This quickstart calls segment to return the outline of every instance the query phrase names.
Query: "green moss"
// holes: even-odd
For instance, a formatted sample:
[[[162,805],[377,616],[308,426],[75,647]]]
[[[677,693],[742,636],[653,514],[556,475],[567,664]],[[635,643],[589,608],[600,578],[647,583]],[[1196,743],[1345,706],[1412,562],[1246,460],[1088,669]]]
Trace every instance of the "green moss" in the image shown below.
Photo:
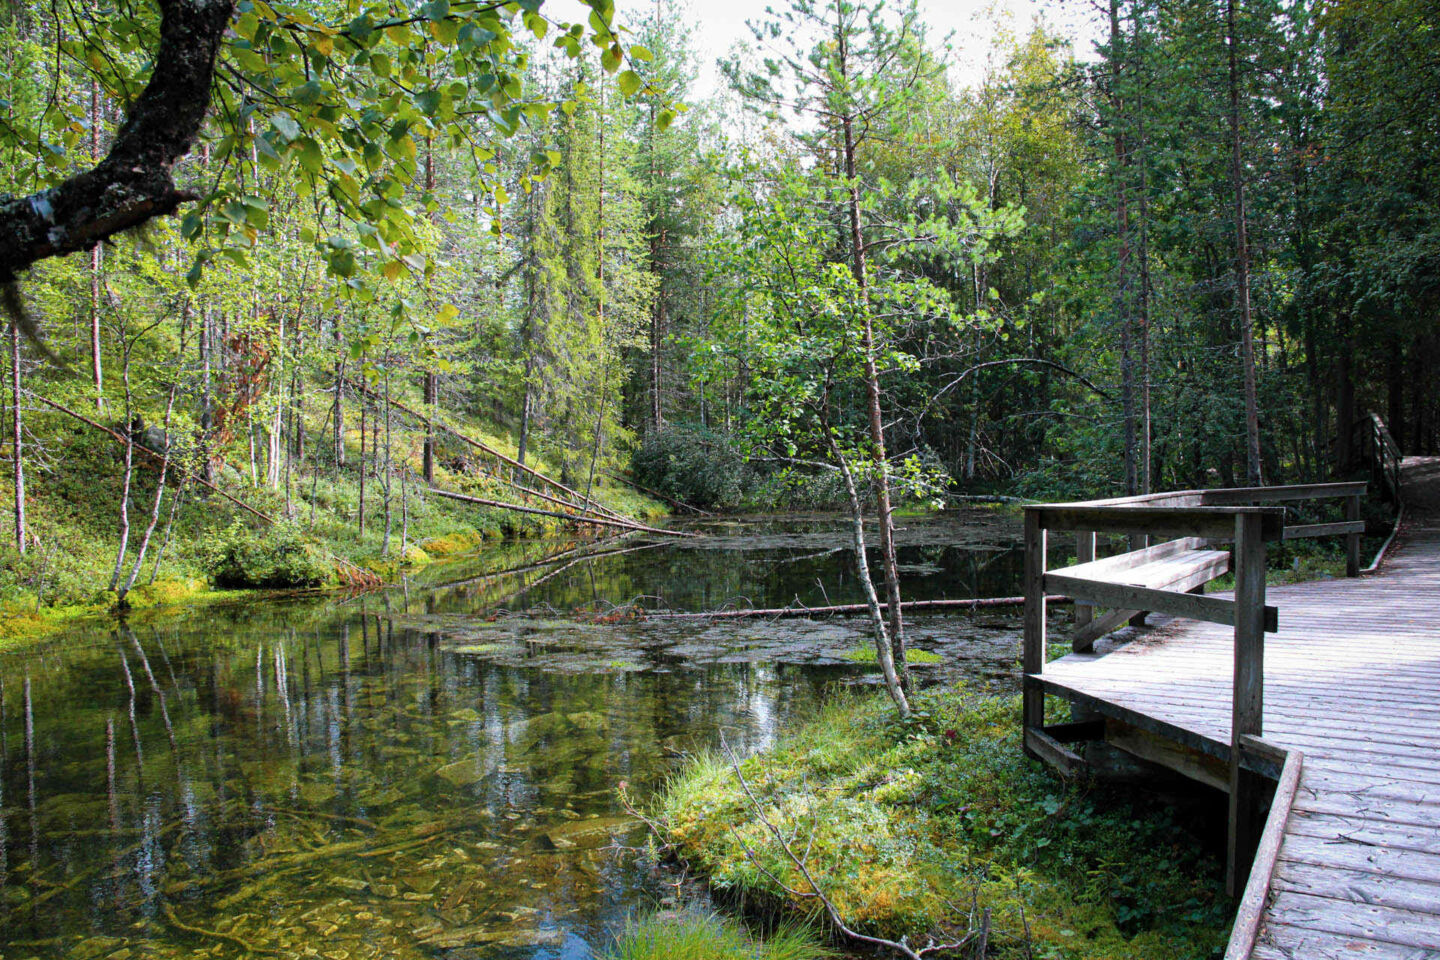
[[[1020,931],[1030,928],[1034,956],[1070,960],[1189,960],[1216,956],[1223,948],[1232,904],[1224,898],[1220,865],[1163,807],[1147,807],[1132,793],[1061,781],[1020,750],[1018,700],[949,693],[917,696],[915,720],[900,722],[882,696],[832,704],[773,750],[743,762],[742,771],[771,818],[790,836],[803,837],[813,870],[848,921],[868,933],[914,937],[954,921],[957,903],[968,911],[972,898],[992,911],[994,957],[1027,957]],[[720,888],[774,904],[802,918],[820,920],[814,900],[789,895],[766,876],[766,871],[803,890],[804,882],[760,824],[727,762],[703,756],[671,783],[656,814],[681,856]]]
[[[738,923],[711,915],[658,914],[644,919],[628,921],[616,944],[603,954],[604,960],[825,960],[837,955],[821,944],[805,927],[782,927],[763,940],[754,938]]]
[[[855,663],[870,664],[878,664],[878,655],[873,645],[862,645],[846,652],[845,658]],[[931,665],[941,663],[943,657],[933,652],[910,647],[906,651],[906,659],[909,664]]]

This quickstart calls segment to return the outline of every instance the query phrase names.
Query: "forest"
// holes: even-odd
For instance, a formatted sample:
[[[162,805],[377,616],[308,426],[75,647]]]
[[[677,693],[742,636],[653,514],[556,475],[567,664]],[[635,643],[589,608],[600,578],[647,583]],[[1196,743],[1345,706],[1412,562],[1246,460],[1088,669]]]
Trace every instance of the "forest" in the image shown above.
[[[846,491],[883,511],[983,493],[1054,497],[1330,477],[1353,461],[1352,423],[1373,408],[1409,452],[1436,449],[1436,280],[1434,11],[1418,0],[1111,0],[1096,57],[1081,57],[1041,19],[1001,33],[978,85],[953,83],[945,44],[910,5],[796,2],[752,24],[754,39],[723,62],[724,90],[697,102],[698,49],[683,4],[591,5],[589,23],[564,24],[538,3],[422,6],[405,16],[243,0],[213,34],[214,63],[162,71],[167,30],[205,30],[200,2],[11,7],[4,16],[3,167],[9,354],[4,423],[13,526],[0,575],[8,602],[44,606],[124,597],[138,583],[195,578],[273,585],[329,581],[328,564],[361,579],[427,538],[558,519],[452,505],[431,492],[444,487],[500,503],[516,502],[515,471],[453,438],[454,429],[564,485],[562,515],[628,477],[661,500],[726,510],[845,505]],[[164,188],[114,181],[117,212],[84,193],[106,175],[151,164]],[[45,238],[27,218],[52,204],[76,222]]]
[[[747,22],[748,33],[717,51],[699,0],[14,0],[0,11],[0,949],[17,956],[585,957],[605,960],[821,960],[839,944],[916,960],[937,955],[1034,960],[1219,957],[1237,905],[1227,892],[1215,814],[1255,749],[1237,721],[1227,771],[1157,793],[1057,775],[1034,761],[1028,729],[1108,729],[1106,720],[1067,714],[1053,725],[1037,676],[1093,609],[1073,587],[1048,619],[1044,510],[1037,502],[1365,479],[1381,420],[1405,455],[1440,455],[1440,12],[1433,0],[1062,0],[1078,40],[1042,9],[1021,20],[993,11],[982,63],[929,20],[922,0],[779,0]],[[1352,578],[1365,522],[1358,483],[1345,497],[1346,521],[1277,511],[1214,529],[1248,531],[1243,591],[1256,645],[1276,611],[1264,605],[1272,579]],[[1404,768],[1434,779],[1427,729],[1405,725]],[[1181,595],[1187,610],[1226,608],[1240,664],[1241,601]],[[1369,674],[1360,686],[1371,714],[1390,701]],[[1350,551],[1285,542],[1345,533]],[[1228,575],[1230,557],[1201,556],[1206,578]],[[1110,608],[1108,631],[1147,614]]]

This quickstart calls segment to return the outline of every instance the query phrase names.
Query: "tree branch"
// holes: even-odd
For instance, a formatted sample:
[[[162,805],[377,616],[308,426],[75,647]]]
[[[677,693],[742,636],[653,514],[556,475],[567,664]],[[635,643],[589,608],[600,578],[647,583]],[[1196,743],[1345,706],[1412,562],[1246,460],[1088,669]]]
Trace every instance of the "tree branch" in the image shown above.
[[[157,0],[161,13],[160,38],[150,79],[119,131],[108,155],[91,169],[29,196],[0,200],[0,283],[12,282],[24,270],[42,259],[88,250],[109,237],[142,224],[152,218],[172,213],[183,202],[196,199],[193,194],[177,189],[172,178],[173,166],[188,153],[199,134],[209,102],[217,52],[233,10],[233,0]]]

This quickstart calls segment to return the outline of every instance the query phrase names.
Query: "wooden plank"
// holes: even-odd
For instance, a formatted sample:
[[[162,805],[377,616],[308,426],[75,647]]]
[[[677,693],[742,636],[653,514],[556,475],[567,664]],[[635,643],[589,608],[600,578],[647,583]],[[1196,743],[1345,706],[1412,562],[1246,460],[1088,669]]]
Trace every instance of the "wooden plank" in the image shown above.
[[[1079,756],[1039,728],[1033,727],[1025,729],[1025,745],[1028,752],[1047,763],[1057,771],[1062,777],[1069,778],[1076,776],[1084,767],[1084,760]]]
[[[1024,596],[1022,669],[1025,675],[1040,675],[1046,661],[1046,616],[1045,571],[1047,559],[1047,532],[1042,524],[1039,512],[1033,508],[1026,508],[1024,523],[1024,568],[1023,591]],[[1044,720],[1044,690],[1036,685],[1026,685],[1023,691],[1023,726],[1028,730],[1042,728]],[[1028,736],[1025,748],[1030,749]]]
[[[1287,541],[1298,539],[1321,537],[1356,533],[1363,534],[1365,530],[1365,523],[1358,521],[1340,522],[1286,526],[1283,539]]]
[[[1238,505],[1265,502],[1287,501],[1364,496],[1368,485],[1364,482],[1330,483],[1212,489],[1201,491],[1202,502],[1207,506],[1216,505]]]
[[[1258,737],[1263,735],[1263,706],[1265,621],[1266,555],[1261,516],[1240,513],[1235,519],[1236,592],[1233,603],[1234,623],[1230,782],[1227,851],[1227,887],[1233,896],[1241,891],[1263,832],[1262,799],[1263,777],[1242,765],[1242,738],[1247,735]]]
[[[1280,924],[1267,920],[1265,929],[1253,955],[1258,960],[1358,960],[1436,960],[1435,953],[1424,949],[1352,936],[1343,936]]]
[[[1041,516],[1043,526],[1050,530],[1095,530],[1109,533],[1185,537],[1193,536],[1224,541],[1233,536],[1234,517],[1239,512],[1249,512],[1263,517],[1263,531],[1266,540],[1279,540],[1283,535],[1284,507],[1183,507],[1109,506],[1087,507],[1041,505],[1026,507],[1027,513],[1033,511]]]
[[[1280,860],[1274,872],[1274,885],[1280,889],[1343,900],[1394,907],[1425,913],[1434,913],[1440,903],[1440,883],[1408,879],[1337,867]]]
[[[1157,764],[1222,792],[1229,790],[1228,768],[1225,762],[1202,751],[1180,746],[1170,739],[1133,725],[1110,719],[1106,725],[1106,742],[1138,758]]]
[[[1282,773],[1276,788],[1264,829],[1240,900],[1225,954],[1225,960],[1248,960],[1257,940],[1281,845],[1303,768],[1303,754],[1293,751],[1285,755]],[[1264,743],[1256,740],[1255,746]]]
[[[1104,580],[1108,574],[1146,565],[1188,551],[1198,550],[1203,542],[1199,538],[1185,537],[1095,560],[1093,553],[1095,535],[1093,531],[1081,532],[1078,537],[1091,539],[1089,560],[1082,560],[1086,552],[1084,542],[1077,544],[1077,563],[1069,567],[1056,568],[1072,575]]]
[[[1105,635],[1126,626],[1132,618],[1141,611],[1122,609],[1108,612],[1098,619],[1090,620],[1076,629],[1071,636],[1072,649],[1081,652],[1091,650],[1095,641]],[[1086,610],[1093,610],[1088,605]]]
[[[1422,852],[1398,850],[1385,847],[1357,843],[1337,842],[1337,838],[1318,838],[1290,832],[1281,848],[1280,859],[1313,865],[1355,870],[1373,874],[1433,883],[1440,881],[1440,857]]]
[[[1171,568],[1153,577],[1150,586],[1177,592],[1187,592],[1205,584],[1228,571],[1229,557],[1227,553],[1218,551],[1208,560],[1202,558],[1188,568]],[[1071,636],[1072,649],[1082,651],[1091,650],[1096,639],[1124,626],[1142,611],[1136,609],[1111,610],[1099,619],[1086,618],[1088,622],[1078,626]],[[1068,574],[1076,568],[1064,568]]]
[[[1234,602],[1223,598],[1092,581],[1051,572],[1043,577],[1043,590],[1065,595],[1076,601],[1109,608],[1147,610],[1184,618],[1234,626],[1235,621]],[[1263,607],[1264,629],[1274,633],[1278,628],[1278,611],[1274,606]]]
[[[1104,738],[1105,730],[1105,721],[1101,719],[1094,719],[1047,725],[1043,729],[1045,734],[1060,743],[1068,743],[1099,740]]]
[[[1440,951],[1440,926],[1434,915],[1368,904],[1353,903],[1288,891],[1279,891],[1274,894],[1269,912],[1271,921],[1310,930]]]
[[[1209,577],[1197,582],[1207,582],[1229,571],[1231,555],[1226,550],[1188,550],[1130,566],[1105,566],[1109,561],[1144,553],[1153,548],[1142,550],[1089,564],[1057,569],[1057,573],[1086,580],[1159,589],[1170,588],[1181,580],[1193,580],[1195,573],[1206,572]]]
[[[1366,846],[1381,846],[1391,850],[1412,851],[1440,857],[1440,833],[1428,827],[1389,823],[1353,814],[1337,814],[1296,811],[1291,827],[1291,832],[1298,836],[1308,836],[1323,840],[1341,840]],[[1440,900],[1436,900],[1437,912],[1440,912]],[[1433,879],[1440,883],[1440,874]]]
[[[1356,495],[1346,499],[1346,519],[1351,523],[1352,527],[1347,536],[1347,577],[1354,578],[1359,576],[1361,538],[1364,532],[1365,526],[1360,520],[1361,514],[1360,496]]]
[[[1082,565],[1094,561],[1096,550],[1096,531],[1079,531],[1077,535],[1077,564]],[[1083,604],[1075,604],[1073,608],[1074,622],[1079,628],[1089,624],[1093,618],[1093,607]]]

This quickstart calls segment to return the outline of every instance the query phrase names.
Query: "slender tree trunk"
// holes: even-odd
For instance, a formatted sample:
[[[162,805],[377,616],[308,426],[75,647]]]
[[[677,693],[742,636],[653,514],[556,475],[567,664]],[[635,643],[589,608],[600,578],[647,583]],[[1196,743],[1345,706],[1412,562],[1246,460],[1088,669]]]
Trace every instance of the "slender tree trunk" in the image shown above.
[[[853,116],[847,113],[841,119],[844,170],[848,186],[848,214],[853,273],[859,290],[860,308],[863,314],[862,343],[870,438],[875,475],[879,536],[889,616],[889,640],[901,683],[908,683],[905,638],[898,569],[880,387],[872,318],[869,310],[866,253],[860,219],[860,198],[856,156],[857,150]],[[838,61],[843,81],[848,82],[848,37],[842,22],[837,19]]]
[[[284,395],[285,373],[285,342],[286,328],[284,310],[275,310],[278,320],[276,359],[277,365],[274,378],[276,386],[275,406],[267,436],[267,467],[266,480],[272,490],[278,490],[280,484],[282,460],[283,417],[287,405]]]
[[[1131,254],[1128,198],[1130,158],[1127,151],[1123,92],[1122,88],[1126,57],[1119,19],[1119,0],[1110,0],[1109,11],[1111,55],[1113,74],[1110,98],[1113,136],[1117,246],[1116,315],[1120,330],[1121,376],[1125,485],[1126,494],[1133,496],[1139,491],[1139,479],[1134,359],[1132,350],[1133,322],[1131,311],[1129,264]]]
[[[533,356],[527,355],[525,363],[523,396],[516,460],[523,466],[525,462],[529,434],[531,427],[533,401],[531,379],[534,363]]]
[[[167,479],[171,453],[170,430],[177,385],[172,383],[168,395],[166,409],[163,420],[163,428],[164,446],[157,484],[147,524],[137,550],[137,554],[127,577],[117,591],[117,603],[123,604],[140,573],[151,539],[158,524]]]
[[[855,555],[857,579],[863,589],[873,628],[877,657],[888,692],[902,716],[909,716],[910,709],[904,683],[894,656],[893,638],[888,634],[887,619],[882,609],[869,568],[864,527],[864,506],[859,494],[847,459],[834,440],[827,423],[825,432],[831,453],[841,472],[851,510],[851,532]]]
[[[362,397],[360,401],[360,422],[359,426],[360,442],[358,459],[359,487],[358,524],[359,536],[363,538],[365,530],[366,508],[366,461],[365,457],[366,447],[368,402]]]
[[[1236,294],[1240,325],[1245,420],[1247,481],[1253,485],[1264,485],[1260,443],[1254,336],[1250,297],[1250,258],[1248,241],[1239,92],[1237,0],[1227,0],[1227,38],[1230,134],[1231,138],[1231,174],[1233,183],[1236,254],[1235,262]]]
[[[333,336],[336,357],[334,367],[334,411],[333,434],[334,456],[338,476],[338,469],[345,465],[344,428],[344,359],[341,315],[337,312],[333,320]]]
[[[25,480],[23,461],[23,418],[21,398],[21,367],[20,336],[18,325],[13,319],[10,325],[10,380],[12,403],[11,415],[14,501],[13,515],[15,540],[17,552],[22,555],[26,552]]]
[[[1351,329],[1352,319],[1347,313],[1340,319],[1346,329],[1337,365],[1336,388],[1336,473],[1343,475],[1355,465],[1355,455],[1352,439],[1356,419],[1355,390],[1353,360],[1355,345],[1353,333]]]
[[[116,559],[109,588],[112,592],[119,587],[121,574],[128,549],[128,539],[130,531],[129,504],[133,469],[134,428],[130,374],[131,344],[127,343],[122,347],[122,375],[124,387],[125,409],[124,433],[125,437],[122,484],[119,508],[119,537]]]
[[[381,553],[388,556],[392,531],[392,513],[391,509],[392,491],[392,432],[391,428],[392,414],[390,390],[390,372],[387,367],[385,379],[385,404],[384,427],[385,438],[383,502],[384,518],[384,527]]]
[[[435,436],[433,424],[437,411],[436,407],[438,398],[438,378],[436,373],[432,370],[426,372],[424,378],[424,407],[428,420],[422,454],[422,466],[425,483],[433,486],[435,479]],[[427,137],[424,182],[425,193],[433,193],[435,186],[435,173],[433,149],[433,138]],[[387,431],[389,421],[387,411]],[[435,362],[427,359],[427,363]]]
[[[666,314],[666,301],[661,270],[661,258],[664,238],[662,230],[651,240],[651,269],[661,280],[657,289],[652,310],[650,337],[650,382],[651,404],[650,416],[652,432],[658,432],[664,424],[663,395],[663,368],[662,353],[667,319]],[[655,176],[652,151],[652,181]]]
[[[91,370],[96,408],[100,413],[104,411],[104,397],[100,321],[100,293],[103,247],[97,243],[91,250],[89,259],[90,309],[89,317]],[[98,81],[91,81],[90,88],[90,158],[93,166],[100,158],[100,94]]]
[[[1134,99],[1137,134],[1138,200],[1138,229],[1139,258],[1138,321],[1140,341],[1140,380],[1139,453],[1140,493],[1149,494],[1153,485],[1151,391],[1152,387],[1150,309],[1151,280],[1150,275],[1148,180],[1148,145],[1145,122],[1145,77],[1139,76]],[[1141,26],[1137,16],[1134,28],[1134,68],[1138,73],[1145,63],[1141,41]]]
[[[207,305],[202,312],[202,326],[199,338],[200,363],[202,370],[201,384],[200,439],[199,443],[202,473],[206,481],[213,484],[215,480],[215,473],[210,443],[213,424],[213,410],[211,374],[212,356],[212,329],[211,310]]]
[[[184,476],[172,500],[162,541],[157,551],[148,583],[152,584],[156,582],[165,551],[167,550],[173,533],[175,519],[188,487],[189,477]]]

